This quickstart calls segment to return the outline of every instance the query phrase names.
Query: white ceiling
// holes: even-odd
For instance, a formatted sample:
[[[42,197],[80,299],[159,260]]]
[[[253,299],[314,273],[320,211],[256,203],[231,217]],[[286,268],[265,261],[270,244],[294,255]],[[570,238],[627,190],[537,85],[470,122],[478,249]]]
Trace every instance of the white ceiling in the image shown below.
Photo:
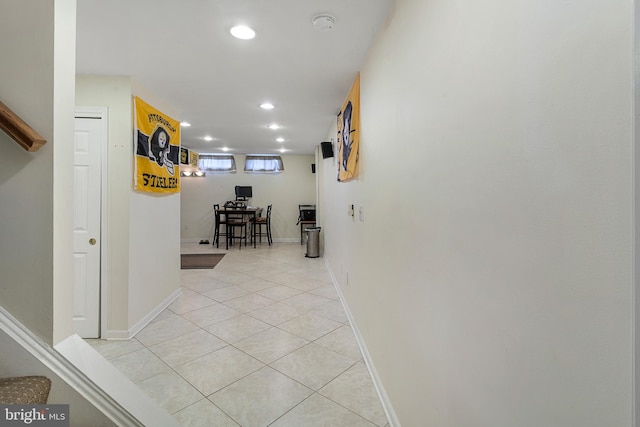
[[[320,141],[324,141],[376,35],[384,22],[393,0],[79,0],[77,4],[77,74],[124,75],[132,77],[182,112],[180,119],[192,123],[191,127],[182,129],[182,145],[200,152],[222,153],[221,147],[229,147],[231,153],[250,154],[276,154],[284,147],[287,154],[311,154]],[[336,17],[332,31],[316,32],[311,23],[314,16],[325,11]],[[240,23],[251,26],[257,32],[254,40],[239,40],[230,35],[229,28]],[[258,106],[265,101],[273,103],[276,108],[267,112]],[[276,131],[266,128],[273,121],[283,127]],[[274,141],[279,135],[286,139],[282,144]],[[215,139],[210,142],[202,140],[207,134]]]

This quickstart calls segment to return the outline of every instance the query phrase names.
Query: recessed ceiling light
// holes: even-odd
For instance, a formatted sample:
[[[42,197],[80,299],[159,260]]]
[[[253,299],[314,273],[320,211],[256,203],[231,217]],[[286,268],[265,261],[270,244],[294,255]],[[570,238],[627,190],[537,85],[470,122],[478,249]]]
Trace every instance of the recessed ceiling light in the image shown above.
[[[287,150],[285,148],[281,148],[279,151],[282,153],[286,152]]]
[[[227,147],[223,147],[220,149],[224,152],[227,152],[231,149]]]
[[[267,102],[260,105],[260,107],[264,109],[269,110],[274,108],[274,105],[270,103]]]
[[[239,39],[247,40],[252,39],[255,37],[255,31],[249,27],[243,25],[239,25],[232,28],[231,27],[230,33],[235,37]]]
[[[191,125],[190,123],[186,122],[182,122],[179,124],[183,127],[190,127]]]
[[[276,140],[276,141],[281,143],[285,141],[283,137],[278,137]]]
[[[203,139],[206,141],[211,141],[214,139],[210,136],[205,136]]]
[[[276,130],[280,128],[281,127],[277,124],[273,123],[273,124],[268,125],[268,129],[269,128],[273,130]]]

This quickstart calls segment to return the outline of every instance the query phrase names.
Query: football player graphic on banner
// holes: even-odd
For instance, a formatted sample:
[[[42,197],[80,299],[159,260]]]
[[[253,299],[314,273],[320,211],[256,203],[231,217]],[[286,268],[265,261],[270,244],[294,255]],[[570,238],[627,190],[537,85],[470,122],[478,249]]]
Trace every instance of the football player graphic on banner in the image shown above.
[[[169,159],[170,148],[170,138],[166,130],[162,126],[158,126],[154,131],[149,141],[150,146],[149,149],[149,157],[157,163],[161,167],[165,166],[168,171],[171,175],[174,175],[174,163]]]
[[[349,101],[346,106],[343,113],[343,119],[341,132],[342,136],[342,171],[348,171],[348,161],[351,154],[352,142],[351,136],[351,132],[355,132],[351,128],[352,103]]]
[[[360,99],[359,73],[337,117],[337,137],[338,159],[338,181],[342,182],[356,178],[358,173],[360,128],[359,97]]]

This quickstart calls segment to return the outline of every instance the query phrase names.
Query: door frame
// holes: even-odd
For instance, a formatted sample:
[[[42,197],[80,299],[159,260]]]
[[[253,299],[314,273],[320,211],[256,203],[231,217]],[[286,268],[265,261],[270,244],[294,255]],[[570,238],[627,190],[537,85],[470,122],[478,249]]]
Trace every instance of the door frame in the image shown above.
[[[107,272],[107,242],[106,236],[108,236],[107,229],[108,177],[108,107],[86,106],[75,106],[75,112],[74,119],[83,117],[88,118],[101,119],[100,146],[101,168],[100,181],[100,189],[101,193],[100,198],[100,234],[98,238],[100,245],[100,274],[99,272],[100,299],[99,332],[100,338],[106,338],[107,332],[108,277]]]

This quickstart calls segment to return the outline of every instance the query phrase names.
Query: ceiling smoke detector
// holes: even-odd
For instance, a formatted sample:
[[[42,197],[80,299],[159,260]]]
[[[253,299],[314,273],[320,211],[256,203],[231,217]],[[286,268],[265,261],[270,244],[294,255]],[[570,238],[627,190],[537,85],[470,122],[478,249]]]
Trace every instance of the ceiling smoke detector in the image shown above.
[[[321,32],[328,31],[332,29],[335,23],[335,17],[331,15],[326,13],[322,13],[317,15],[313,17],[312,22],[313,28],[317,31]]]

